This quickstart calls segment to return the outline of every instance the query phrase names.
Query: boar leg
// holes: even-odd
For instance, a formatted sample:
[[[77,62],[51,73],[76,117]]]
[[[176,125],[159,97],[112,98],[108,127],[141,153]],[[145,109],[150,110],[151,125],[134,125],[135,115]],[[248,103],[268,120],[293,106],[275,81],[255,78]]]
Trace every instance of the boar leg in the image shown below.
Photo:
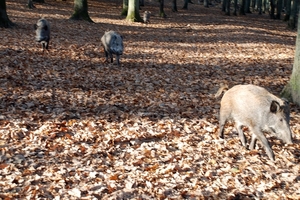
[[[267,154],[269,158],[273,161],[275,161],[274,154],[269,144],[269,143],[264,135],[259,128],[255,128],[252,130],[253,134],[257,135],[255,137],[260,140],[260,141],[263,145],[265,148]],[[252,141],[251,142],[252,144]]]
[[[105,57],[106,57],[105,62],[109,61],[108,60],[108,53],[104,47]]]
[[[230,115],[230,110],[228,109],[222,109],[221,107],[219,118],[219,137],[223,139],[224,137],[224,127],[226,122]]]
[[[251,142],[249,146],[250,151],[251,150],[255,149],[257,139],[255,134],[252,134]]]
[[[224,139],[224,126],[226,121],[222,119],[221,118],[220,116],[219,129],[219,137],[223,139]]]
[[[236,129],[238,132],[238,134],[243,146],[246,147],[246,139],[244,134],[242,130],[242,125],[237,123],[236,124]]]
[[[117,65],[120,66],[120,64],[119,60],[120,58],[119,54],[116,54],[116,57]]]

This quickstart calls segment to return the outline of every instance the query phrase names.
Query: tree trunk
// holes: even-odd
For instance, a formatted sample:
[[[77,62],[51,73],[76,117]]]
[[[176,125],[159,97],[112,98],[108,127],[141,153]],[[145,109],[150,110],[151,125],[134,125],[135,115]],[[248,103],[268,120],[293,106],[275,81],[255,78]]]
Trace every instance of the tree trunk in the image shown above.
[[[283,1],[281,0],[277,0],[277,8],[276,19],[280,19],[281,18],[282,6]]]
[[[172,0],[172,11],[174,12],[178,12],[177,5],[177,0]]]
[[[288,21],[290,17],[291,11],[291,0],[286,0],[286,10],[284,18],[284,21]]]
[[[74,12],[70,19],[75,20],[85,20],[91,22],[93,22],[89,16],[88,11],[88,5],[87,0],[74,0]]]
[[[127,16],[128,10],[128,0],[123,0],[123,8],[121,14],[121,15],[126,16]]]
[[[184,5],[182,9],[183,9],[187,10],[188,8],[188,4],[189,0],[184,0]]]
[[[139,0],[139,4],[140,6],[144,6],[145,4],[144,5],[144,0]]]
[[[32,0],[35,2],[41,3],[45,3],[45,1],[43,0]]]
[[[8,28],[13,26],[14,24],[9,20],[6,10],[6,1],[4,0],[0,0],[0,27],[3,27]]]
[[[234,6],[233,15],[237,16],[238,2],[238,0],[234,0]]]
[[[142,18],[140,17],[139,10],[139,0],[129,0],[128,3],[128,11],[126,19],[133,22],[143,22]]]
[[[241,0],[241,6],[240,4],[239,14],[241,15],[245,15],[246,14],[245,11],[246,0]]]
[[[270,11],[270,17],[271,19],[275,19],[275,0],[270,0],[270,8],[271,6]]]
[[[160,17],[161,17],[165,18],[166,16],[165,12],[164,11],[164,0],[159,0],[160,2],[160,6],[159,13]]]
[[[209,7],[209,3],[208,0],[204,0],[203,3],[204,7],[208,7],[207,8]]]
[[[297,4],[298,0],[293,0],[292,3],[291,13],[288,23],[288,27],[292,29],[296,28],[296,18],[298,3]]]
[[[32,0],[28,0],[28,5],[27,5],[29,9],[31,9],[35,8],[35,7]]]
[[[245,13],[251,13],[250,8],[251,1],[250,0],[246,0],[245,7]]]
[[[293,67],[292,74],[290,80],[283,90],[281,94],[281,96],[289,100],[289,101],[293,102],[299,106],[300,106],[300,11],[298,14],[298,29],[296,43],[296,50],[295,54]]]

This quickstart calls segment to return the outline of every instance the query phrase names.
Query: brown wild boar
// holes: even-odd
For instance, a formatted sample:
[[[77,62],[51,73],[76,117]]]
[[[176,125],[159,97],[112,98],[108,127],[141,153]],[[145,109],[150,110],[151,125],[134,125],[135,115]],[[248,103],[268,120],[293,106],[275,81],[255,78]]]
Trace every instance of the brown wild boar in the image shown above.
[[[267,91],[267,90],[261,87],[249,84],[250,85],[237,85],[228,90],[222,97],[221,102],[219,121],[219,137],[224,138],[224,126],[227,120],[232,119],[235,123],[235,127],[242,143],[246,148],[246,139],[241,126],[247,126],[252,133],[252,138],[249,147],[251,150],[255,148],[257,138],[262,143],[266,150],[266,152],[269,158],[274,161],[274,154],[263,132],[270,132],[287,144],[292,144],[292,133],[289,126],[290,114],[290,110],[288,102],[275,96]],[[221,86],[215,97],[221,96],[222,91],[228,86]]]

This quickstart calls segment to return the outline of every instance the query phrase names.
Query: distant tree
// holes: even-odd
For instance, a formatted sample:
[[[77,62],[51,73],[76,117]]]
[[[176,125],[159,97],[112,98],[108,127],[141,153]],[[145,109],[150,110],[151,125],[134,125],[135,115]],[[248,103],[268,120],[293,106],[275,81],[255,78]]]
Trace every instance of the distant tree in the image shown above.
[[[160,4],[159,11],[159,16],[165,18],[166,16],[165,12],[164,11],[164,0],[159,0]]]
[[[93,22],[89,16],[88,11],[88,5],[87,0],[74,0],[74,12],[71,17],[70,19],[75,20],[85,20],[91,22]]]
[[[8,17],[6,9],[6,1],[4,0],[0,0],[0,27],[8,28],[13,26],[15,24],[11,22]]]
[[[123,0],[123,6],[122,10],[121,15],[126,16],[127,16],[128,8],[128,0]]]
[[[229,16],[230,14],[230,10],[231,0],[223,0],[222,7],[222,11],[226,13],[224,14]],[[238,7],[237,0],[234,0],[234,6],[233,15],[237,15],[237,11]]]
[[[140,15],[139,12],[139,0],[129,0],[128,3],[128,11],[126,19],[133,22],[143,22],[143,20]]]
[[[184,0],[184,5],[182,9],[183,9],[187,10],[188,8],[188,6],[189,0]]]
[[[240,4],[239,14],[241,15],[245,15],[245,12],[246,0],[241,0],[241,6]]]
[[[281,19],[282,6],[283,2],[282,0],[277,0],[276,11],[277,9],[276,18],[277,19]]]
[[[290,80],[283,90],[281,94],[281,96],[287,99],[292,102],[293,102],[299,106],[300,106],[300,11],[298,14],[298,23],[297,27],[298,27],[296,43],[296,49],[295,54],[293,67],[292,74],[290,78]]]
[[[33,5],[33,0],[28,0],[28,5],[27,3],[28,8],[32,9],[35,8],[34,3]]]
[[[275,0],[270,0],[270,17],[271,19],[275,19]]]
[[[144,1],[145,0],[139,0],[139,5],[141,6],[145,6]]]
[[[209,0],[204,0],[203,3],[204,7],[209,7]]]
[[[291,13],[291,0],[286,0],[285,3],[285,7],[286,7],[285,11],[285,15],[283,20],[286,21],[288,21],[290,17]]]
[[[245,8],[245,13],[251,13],[250,8],[250,4],[251,4],[250,0],[246,0],[244,10]]]
[[[177,0],[172,0],[172,11],[174,12],[178,12],[177,5]]]
[[[292,3],[292,5],[290,17],[288,23],[288,27],[292,29],[296,28],[296,22],[298,6],[298,0],[293,0]]]

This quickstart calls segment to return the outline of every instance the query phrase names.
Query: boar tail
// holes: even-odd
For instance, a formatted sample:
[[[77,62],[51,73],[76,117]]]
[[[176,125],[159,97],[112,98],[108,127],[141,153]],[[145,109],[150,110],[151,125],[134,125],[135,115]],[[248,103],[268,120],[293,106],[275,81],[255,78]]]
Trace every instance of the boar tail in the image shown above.
[[[222,94],[224,90],[228,90],[228,85],[224,83],[222,83],[221,82],[220,87],[215,95],[215,98],[217,98]]]

